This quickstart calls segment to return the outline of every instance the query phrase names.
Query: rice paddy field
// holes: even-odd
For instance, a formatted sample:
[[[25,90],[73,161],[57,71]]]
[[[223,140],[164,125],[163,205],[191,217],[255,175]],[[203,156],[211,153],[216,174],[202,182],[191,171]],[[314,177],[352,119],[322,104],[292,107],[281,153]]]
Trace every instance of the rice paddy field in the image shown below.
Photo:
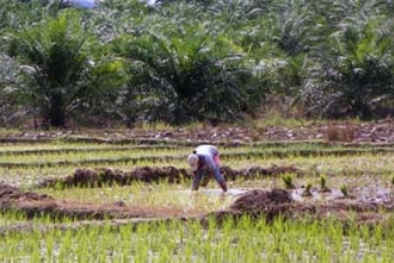
[[[109,134],[93,133],[82,136],[40,136],[28,139],[1,131],[0,149],[0,262],[394,262],[394,189],[394,145],[390,142],[360,142],[355,139],[331,141],[328,135],[289,140],[271,139],[255,134],[252,140],[242,140],[232,143],[231,134],[238,134],[234,131],[224,139],[203,138],[199,140],[183,132],[178,136],[172,130],[173,138],[169,139],[147,136],[142,133],[124,138],[106,139]],[[191,175],[187,168],[186,156],[200,143],[211,143],[219,147],[223,169],[230,191],[223,196],[215,181],[211,181],[197,193],[190,193]]]

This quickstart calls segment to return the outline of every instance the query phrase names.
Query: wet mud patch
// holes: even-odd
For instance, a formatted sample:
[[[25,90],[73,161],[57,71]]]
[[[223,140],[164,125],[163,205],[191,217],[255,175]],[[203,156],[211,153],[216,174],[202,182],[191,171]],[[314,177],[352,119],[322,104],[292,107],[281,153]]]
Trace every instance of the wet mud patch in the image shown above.
[[[43,194],[38,194],[34,192],[30,192],[30,191],[25,192],[20,189],[16,187],[5,184],[0,183],[0,204],[3,204],[8,202],[15,201],[21,202],[22,201],[26,202],[33,201],[53,201],[55,200],[51,197],[47,195]]]
[[[33,192],[25,192],[18,188],[2,184],[0,188],[0,213],[6,213],[12,211],[17,212],[29,219],[42,217],[58,220],[64,218],[76,220],[72,227],[77,227],[88,224],[102,224],[97,221],[108,221],[115,222],[121,220],[131,220],[147,222],[161,220],[179,220],[183,221],[198,220],[204,225],[210,217],[214,216],[219,224],[226,218],[238,219],[246,215],[254,219],[265,218],[269,223],[279,217],[288,220],[294,220],[335,218],[345,223],[354,222],[361,224],[367,224],[372,227],[377,224],[390,224],[390,216],[394,210],[394,202],[383,203],[367,202],[356,199],[338,198],[334,200],[317,202],[312,199],[304,202],[293,200],[291,190],[275,188],[271,190],[259,189],[247,190],[241,194],[237,194],[234,202],[226,209],[206,214],[201,211],[187,211],[181,208],[159,207],[152,208],[141,206],[132,206],[119,202],[110,203],[98,205],[93,203],[62,200],[56,200],[50,196],[37,194]],[[21,226],[19,230],[23,231],[25,227]],[[7,226],[2,230],[6,232]],[[27,228],[32,227],[27,224]],[[18,227],[13,230],[18,231]],[[63,227],[60,223],[59,227]]]
[[[214,212],[207,215],[206,219],[213,216],[220,222],[229,217],[234,219],[238,219],[245,215],[249,216],[256,219],[261,218],[265,218],[268,223],[276,218],[280,217],[284,219],[294,220],[307,218],[316,219],[321,219],[334,218],[346,222],[352,221],[361,224],[367,224],[386,223],[390,216],[390,212],[394,212],[394,201],[382,203],[383,202],[363,201],[359,199],[353,198],[340,197],[334,200],[324,201],[318,201],[314,200],[299,202],[293,199],[291,191],[282,189],[275,189],[271,190],[255,190],[249,191],[242,195],[226,210]]]
[[[52,188],[56,187],[61,189],[71,187],[99,187],[115,185],[129,185],[135,182],[144,182],[148,183],[164,181],[170,183],[180,183],[183,181],[191,179],[192,175],[190,171],[184,168],[179,169],[172,166],[162,167],[153,167],[145,166],[128,171],[124,171],[119,169],[105,168],[94,169],[86,168],[77,168],[72,175],[62,178],[47,178],[38,183],[37,188]],[[292,166],[278,166],[274,165],[270,167],[263,167],[255,166],[247,169],[235,170],[228,166],[221,167],[221,171],[226,180],[235,180],[240,178],[247,179],[256,179],[271,176],[276,176],[287,173],[303,174],[302,170]]]

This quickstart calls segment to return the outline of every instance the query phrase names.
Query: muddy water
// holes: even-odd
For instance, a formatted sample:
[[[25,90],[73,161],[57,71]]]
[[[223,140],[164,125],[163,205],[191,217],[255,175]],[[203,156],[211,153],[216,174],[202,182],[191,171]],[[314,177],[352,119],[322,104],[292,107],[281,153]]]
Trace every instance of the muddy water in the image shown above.
[[[173,195],[176,195],[185,208],[185,209],[199,207],[203,206],[207,207],[211,206],[218,207],[221,209],[226,209],[234,202],[236,198],[252,189],[236,188],[229,189],[224,195],[222,190],[218,188],[205,188],[201,189],[197,192],[192,193],[190,190],[184,190],[172,191]]]
[[[297,188],[299,189],[295,189],[291,192],[291,196],[293,200],[297,201],[302,202],[308,199],[311,199],[316,201],[325,200],[332,200],[340,198],[344,196],[340,190],[338,189],[329,189],[332,191],[328,192],[321,192],[317,189],[315,188],[310,191],[311,196],[305,196],[305,188]]]
[[[234,189],[229,189],[226,194],[227,195],[231,197],[237,196],[243,194],[252,189],[238,188],[232,188]],[[208,196],[219,196],[223,194],[223,191],[220,189],[205,189],[201,190],[201,193]]]
[[[394,194],[392,190],[382,185],[371,185],[369,186],[358,187],[350,189],[350,194],[355,198],[361,201],[369,202],[384,203],[389,202],[394,199]],[[327,201],[345,197],[341,190],[336,188],[331,188],[329,192],[323,192],[316,188],[312,188],[310,192],[312,196],[304,196],[305,188],[298,188],[290,191],[293,200],[301,202],[308,200],[323,201]],[[220,198],[225,198],[233,201],[242,195],[251,190],[265,190],[269,191],[272,189],[264,188],[235,188],[229,189],[225,196],[220,188],[208,188],[206,189],[201,189],[198,194],[212,200]],[[190,190],[183,190],[178,192],[186,195],[190,195]]]
[[[352,191],[355,195],[359,197],[359,199],[363,201],[367,201],[379,203],[385,203],[389,202],[394,199],[393,198],[394,196],[390,188],[387,188],[383,186],[379,185],[371,185],[373,186],[363,187],[359,187],[352,189]]]

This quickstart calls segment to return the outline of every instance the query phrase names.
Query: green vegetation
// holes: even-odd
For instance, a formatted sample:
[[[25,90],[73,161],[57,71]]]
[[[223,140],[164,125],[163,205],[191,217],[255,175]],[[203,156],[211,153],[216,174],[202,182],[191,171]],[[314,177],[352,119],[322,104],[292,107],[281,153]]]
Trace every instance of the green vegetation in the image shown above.
[[[43,143],[37,143],[30,146],[26,143],[6,144],[0,144],[0,180],[28,186],[44,178],[53,177],[63,177],[72,174],[76,168],[83,167],[97,168],[112,167],[129,171],[137,167],[148,166],[157,167],[170,165],[179,168],[186,168],[185,159],[191,148],[186,146],[144,145],[124,144],[124,145],[84,143],[70,143],[58,141]],[[254,165],[259,165],[265,167],[270,167],[274,164],[280,166],[294,165],[305,172],[305,176],[312,177],[315,184],[320,185],[320,175],[322,174],[330,178],[327,183],[332,187],[340,187],[332,182],[346,174],[349,178],[363,178],[367,181],[376,176],[382,179],[390,181],[393,175],[392,165],[394,158],[392,153],[393,147],[389,145],[379,147],[365,146],[342,146],[307,143],[262,143],[249,146],[221,147],[221,158],[224,165],[228,165],[235,169],[246,169]],[[262,178],[265,182],[260,185],[267,188],[269,179]],[[297,185],[297,178],[293,178],[292,183]]]
[[[131,126],[142,121],[182,124],[205,120],[213,122],[249,120],[249,117],[282,115],[296,119],[300,117],[331,118],[355,116],[364,119],[384,115],[393,105],[394,48],[393,35],[392,4],[380,0],[364,1],[345,0],[316,2],[311,0],[236,1],[158,1],[153,6],[144,1],[128,0],[113,0],[99,1],[97,7],[90,9],[65,7],[62,1],[32,1],[3,1],[0,6],[0,109],[0,125],[14,126],[27,120],[33,120],[37,126],[63,127],[69,123],[99,123],[105,125],[106,121]]]
[[[100,220],[79,220],[67,216],[59,218],[45,214],[30,218],[27,214],[17,210],[0,211],[0,261],[19,261],[40,262],[45,261],[68,262],[72,261],[87,262],[96,260],[118,262],[130,261],[141,262],[208,262],[257,262],[263,260],[269,262],[355,262],[389,262],[393,256],[393,228],[378,223],[371,225],[358,224],[350,215],[345,224],[333,215],[326,219],[315,220],[306,216],[291,221],[279,217],[268,223],[264,218],[256,219],[244,216],[235,221],[229,217],[220,222],[209,217],[204,225],[193,218],[186,220],[160,220],[168,214],[175,216],[199,216],[212,212],[227,209],[237,197],[229,195],[223,198],[208,192],[214,188],[218,188],[214,179],[196,196],[190,196],[190,181],[183,181],[178,184],[134,182],[129,185],[88,188],[74,187],[63,189],[57,187],[38,189],[33,187],[38,181],[50,177],[64,177],[73,173],[76,168],[85,167],[97,168],[111,167],[128,171],[141,166],[160,167],[171,165],[177,168],[186,168],[185,156],[190,152],[191,147],[180,144],[144,145],[128,143],[79,143],[59,140],[31,143],[22,142],[0,144],[0,181],[19,185],[24,189],[51,196],[63,204],[65,209],[75,203],[81,209],[88,204],[96,209],[118,204],[117,209],[133,209],[138,212],[154,212],[155,217],[148,222],[143,218]],[[294,165],[304,172],[299,175],[289,174],[244,178],[228,181],[229,188],[271,188],[277,179],[295,186],[306,184],[305,193],[309,193],[313,185],[320,185],[321,190],[331,187],[346,196],[357,188],[377,187],[382,190],[392,183],[393,173],[393,145],[380,146],[327,144],[316,142],[277,143],[269,142],[260,142],[248,145],[220,147],[222,164],[237,169],[246,169],[258,165],[265,167]],[[302,202],[309,204],[314,201],[316,194],[311,198],[301,196]],[[384,222],[391,226],[393,221],[391,214],[381,212],[389,220]],[[12,167],[11,163],[29,164]],[[85,160],[96,160],[85,166]],[[109,159],[118,160],[109,164]]]
[[[312,186],[313,186],[311,182],[308,182],[305,187],[304,192],[303,190],[302,196],[307,197],[309,197],[313,196],[312,191],[311,193]]]
[[[393,5],[387,1],[237,0],[200,1],[162,0],[153,5],[138,0],[104,0],[94,9],[81,9],[64,5],[64,1],[0,1],[0,126],[17,128],[23,125],[48,128],[58,139],[17,141],[8,134],[20,135],[18,130],[0,129],[0,134],[5,143],[0,143],[0,181],[32,192],[18,199],[18,193],[0,192],[0,262],[335,262],[391,262],[393,257],[394,234],[392,210],[373,211],[376,203],[392,200],[394,179],[394,144],[355,144],[357,140],[383,129],[391,130],[390,124],[365,130],[353,124],[361,120],[388,116],[394,105],[394,35]],[[291,207],[302,206],[301,213],[285,219],[285,206],[276,211],[284,216],[271,215],[266,208],[261,215],[209,218],[203,224],[196,219],[212,212],[225,213],[236,198],[231,194],[218,197],[216,181],[212,181],[196,195],[190,195],[190,180],[171,183],[166,181],[144,182],[144,176],[120,185],[93,184],[91,188],[54,186],[38,189],[37,184],[47,178],[63,178],[73,174],[77,168],[111,168],[130,171],[136,168],[172,166],[176,168],[187,168],[186,157],[200,140],[219,142],[221,162],[243,173],[228,182],[229,189],[276,188],[280,179],[294,199]],[[288,139],[317,123],[326,125],[305,142],[276,142],[264,136],[268,125],[278,125],[292,128],[274,132],[291,134]],[[140,127],[135,130],[97,132],[93,130],[84,132],[85,137],[72,139],[74,131],[57,130],[70,124],[77,128],[85,124],[112,127]],[[235,129],[220,135],[222,124],[208,136],[201,136],[207,122],[214,125],[220,122],[237,123],[248,131]],[[357,197],[366,202],[372,198],[374,205],[363,211],[356,206]],[[356,117],[348,123],[338,126],[330,119]],[[336,201],[341,202],[340,213],[329,209]],[[286,172],[283,167],[298,167],[301,173]],[[230,144],[234,137],[242,138],[240,145]],[[260,167],[268,168],[258,175],[255,171]],[[320,191],[313,192],[313,185],[320,185]],[[100,171],[97,175],[101,180],[107,175]],[[347,212],[347,202],[356,209]],[[50,196],[40,200],[36,193]],[[310,208],[316,215],[306,215]],[[372,134],[373,141],[382,139]],[[323,207],[309,207],[317,203]]]
[[[295,187],[295,186],[293,182],[293,177],[290,175],[284,175],[282,178],[285,185],[285,188],[288,189],[294,189]]]
[[[186,224],[177,221],[171,222],[141,223],[135,226],[131,224],[116,226],[112,226],[108,223],[101,227],[91,227],[81,226],[76,230],[47,229],[44,233],[36,230],[19,233],[11,233],[0,239],[0,257],[1,261],[24,260],[31,262],[51,261],[64,262],[76,261],[81,262],[101,261],[122,262],[128,261],[135,262],[205,262],[209,261],[222,262],[255,262],[263,259],[269,262],[329,262],[333,261],[350,262],[361,260],[365,262],[389,262],[393,256],[393,229],[377,228],[375,232],[370,232],[367,226],[357,229],[355,225],[350,224],[348,234],[343,236],[340,223],[333,220],[321,222],[288,222],[279,219],[272,224],[267,224],[264,220],[252,221],[247,216],[236,223],[231,220],[226,220],[220,228],[214,220],[210,220],[207,227],[203,227],[197,222],[191,221]]]
[[[341,192],[345,197],[348,196],[348,189],[346,185],[342,185],[340,188]]]

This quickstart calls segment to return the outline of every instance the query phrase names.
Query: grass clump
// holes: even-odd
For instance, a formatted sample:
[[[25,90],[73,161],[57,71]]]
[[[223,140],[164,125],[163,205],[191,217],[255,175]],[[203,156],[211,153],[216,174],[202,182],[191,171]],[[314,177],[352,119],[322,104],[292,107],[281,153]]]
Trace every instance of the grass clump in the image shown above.
[[[286,190],[287,189],[294,189],[296,188],[293,181],[293,177],[290,175],[284,175],[282,178],[283,182],[284,182]]]

